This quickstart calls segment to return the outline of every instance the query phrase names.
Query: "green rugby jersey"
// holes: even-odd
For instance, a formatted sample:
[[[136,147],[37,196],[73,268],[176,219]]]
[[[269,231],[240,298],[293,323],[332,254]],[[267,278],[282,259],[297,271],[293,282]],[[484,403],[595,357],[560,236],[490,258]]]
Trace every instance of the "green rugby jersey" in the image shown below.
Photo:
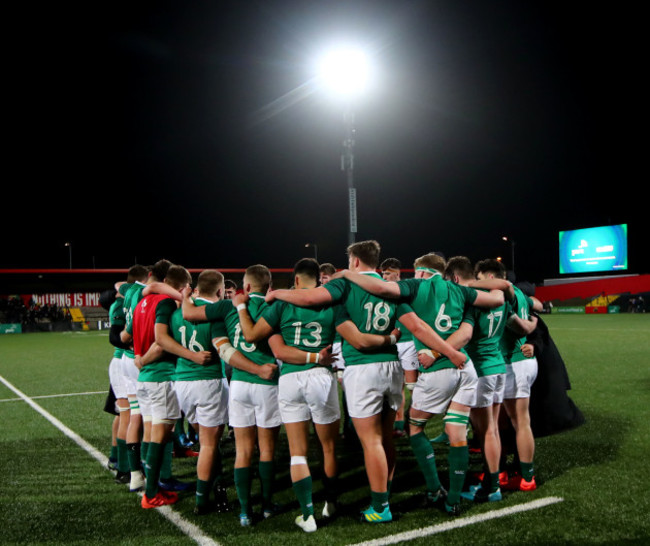
[[[231,300],[224,300],[206,305],[206,316],[209,321],[222,321],[225,325],[228,337],[232,346],[250,360],[258,365],[269,364],[277,364],[266,339],[255,343],[246,343],[239,321],[238,313]],[[231,380],[268,385],[278,385],[277,373],[273,380],[265,380],[253,374],[233,367]],[[268,305],[265,301],[263,294],[249,293],[248,311],[255,323]]]
[[[400,330],[401,333],[399,341],[401,343],[414,341],[414,338],[411,332],[398,320],[396,323],[396,327]]]
[[[521,337],[510,329],[506,328],[501,340],[501,350],[506,363],[512,363],[521,361],[527,359],[521,351],[521,347],[526,341],[526,336]],[[515,294],[515,300],[511,302],[507,302],[508,310],[508,316],[512,313],[517,315],[521,320],[529,320],[530,314],[533,307],[532,300],[527,296],[517,287],[513,286]]]
[[[217,322],[200,322],[194,323],[183,319],[182,309],[178,308],[172,313],[170,328],[172,337],[183,347],[194,352],[208,351],[212,352],[212,360],[204,365],[199,365],[190,360],[181,357],[177,358],[174,381],[192,381],[218,379],[223,379],[223,366],[216,350],[211,343],[215,337],[222,337],[226,335],[223,323]],[[198,298],[193,301],[197,306],[201,306],[213,303],[208,300]]]
[[[126,323],[123,305],[123,298],[118,297],[109,308],[109,322],[110,326],[120,326],[124,327]],[[124,352],[124,349],[118,347],[114,347],[113,358],[121,358]]]
[[[446,339],[459,328],[468,307],[475,301],[477,294],[475,289],[458,285],[443,279],[441,275],[437,274],[432,277],[425,279],[410,278],[398,281],[401,297],[405,299],[416,314],[444,339]],[[430,368],[419,367],[420,372],[427,373],[442,369],[456,367],[446,356],[441,355]],[[417,351],[427,347],[416,338],[414,341]],[[464,349],[460,351],[467,353]]]
[[[163,356],[158,360],[142,367],[138,376],[138,381],[143,382],[162,382],[173,381],[174,377],[177,357],[169,353],[163,353]],[[177,309],[176,301],[170,298],[165,298],[157,303],[155,311],[155,324],[167,324],[170,329],[171,319],[172,315]]]
[[[334,342],[336,331],[335,332],[336,306],[310,307],[300,307],[281,301],[277,301],[268,306],[261,315],[273,329],[281,334],[286,345],[294,347],[306,352],[317,353]],[[280,373],[284,374],[304,371],[318,366],[318,364],[292,364],[283,362]]]
[[[398,303],[373,295],[343,277],[329,281],[324,287],[330,293],[333,302],[341,304],[336,323],[337,326],[346,320],[351,320],[361,332],[382,335],[389,335],[394,328],[398,313]],[[342,343],[342,355],[346,366],[383,362],[398,361],[398,356],[396,345],[379,347],[362,351],[355,349],[343,338]],[[369,272],[368,274],[383,280],[376,272]]]
[[[126,331],[131,335],[133,335],[132,325],[133,319],[133,313],[137,305],[142,298],[142,292],[146,285],[138,281],[129,287],[124,296],[124,300],[123,304],[124,308]],[[131,358],[135,357],[133,350],[129,349],[125,349],[124,354]]]
[[[504,332],[507,318],[507,309],[505,304],[493,309],[485,309],[472,306],[466,312],[463,322],[470,324],[473,328],[473,335],[466,349],[475,366],[478,377],[502,373],[506,371],[504,359],[500,347],[501,338]]]

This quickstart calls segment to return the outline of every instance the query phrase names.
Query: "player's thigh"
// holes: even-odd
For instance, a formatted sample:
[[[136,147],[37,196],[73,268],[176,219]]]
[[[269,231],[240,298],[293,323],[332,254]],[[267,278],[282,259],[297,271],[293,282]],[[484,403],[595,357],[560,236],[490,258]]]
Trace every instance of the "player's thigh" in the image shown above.
[[[537,376],[538,366],[536,358],[532,358],[506,365],[506,371],[504,393],[504,399],[529,398],[531,393],[532,386]]]
[[[326,425],[340,420],[340,405],[338,395],[338,384],[333,374],[328,370],[324,368],[314,368],[308,372],[302,380],[304,396],[310,412],[312,421],[316,424]]]
[[[456,392],[460,378],[460,372],[455,368],[444,368],[439,370],[420,374],[417,382],[412,393],[412,403],[411,416],[414,416],[413,410],[421,411],[427,414],[443,414],[446,410],[453,397]]]
[[[399,361],[393,361],[349,366],[347,366],[344,373],[343,382],[348,412],[351,417],[364,418],[379,414],[380,415],[386,403],[392,410],[397,411],[401,405],[403,394],[403,373]]]
[[[175,420],[180,419],[181,414],[177,396],[174,387],[173,382],[169,381],[163,381],[158,383],[152,382],[146,384],[146,388],[148,393],[152,418],[154,423],[158,420]]]
[[[307,372],[294,372],[282,375],[279,379],[278,390],[278,404],[281,416],[282,422],[286,424],[291,423],[297,423],[310,420],[311,416],[307,402],[302,388],[303,382],[300,381],[301,376]]]

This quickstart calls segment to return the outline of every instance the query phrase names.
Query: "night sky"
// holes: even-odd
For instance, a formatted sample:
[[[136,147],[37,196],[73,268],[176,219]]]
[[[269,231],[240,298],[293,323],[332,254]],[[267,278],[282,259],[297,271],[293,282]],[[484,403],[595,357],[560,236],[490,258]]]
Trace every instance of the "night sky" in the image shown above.
[[[356,102],[355,182],[358,200],[358,240],[375,239],[382,244],[382,258],[397,257],[409,268],[416,257],[433,250],[477,260],[501,255],[509,267],[510,247],[500,239],[505,235],[514,239],[517,279],[535,282],[558,277],[558,231],[626,222],[629,226],[630,273],[650,273],[646,241],[646,203],[638,192],[647,184],[640,81],[648,62],[642,57],[640,15],[623,3],[600,9],[593,3],[505,1],[374,1],[109,2],[14,7],[4,22],[13,38],[5,51],[5,171],[4,182],[5,236],[0,268],[68,268],[71,242],[73,268],[127,268],[136,261],[147,264],[164,257],[190,268],[229,268],[261,263],[273,268],[291,268],[297,259],[314,252],[303,245],[315,242],[319,259],[344,268],[348,228],[346,179],[339,166],[344,130],[341,103],[305,85],[314,75],[314,59],[327,47],[346,40],[364,47],[379,74],[374,88]]]

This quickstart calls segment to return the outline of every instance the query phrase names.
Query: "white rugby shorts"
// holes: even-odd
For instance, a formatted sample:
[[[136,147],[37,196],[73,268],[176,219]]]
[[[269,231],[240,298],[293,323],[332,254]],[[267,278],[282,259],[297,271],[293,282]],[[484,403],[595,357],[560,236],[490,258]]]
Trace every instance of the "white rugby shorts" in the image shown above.
[[[126,387],[122,371],[122,357],[113,357],[109,365],[108,371],[110,384],[113,390],[116,399],[126,399],[127,397]]]
[[[189,423],[207,427],[217,427],[228,423],[228,409],[229,387],[226,379],[206,379],[205,380],[177,381],[174,384],[180,408]]]
[[[233,427],[244,427],[257,426],[263,428],[275,428],[282,424],[278,402],[278,386],[253,383],[236,380],[231,380],[229,394],[229,425]]]
[[[138,382],[138,389],[137,393],[138,401],[143,418],[148,415],[154,420],[166,419],[167,420],[175,420],[181,417],[180,408],[173,382],[169,381],[161,382]]]
[[[471,407],[475,407],[476,401],[478,378],[472,361],[468,359],[461,371],[457,368],[445,368],[433,372],[421,373],[412,393],[412,408],[432,414],[445,414],[451,401]]]
[[[504,398],[505,384],[505,374],[502,373],[478,377],[477,395],[477,399],[475,407],[480,408],[488,407],[493,405],[502,403]]]
[[[530,398],[531,388],[537,376],[538,368],[537,358],[533,358],[520,361],[510,364],[506,364],[506,373],[504,399]]]
[[[386,402],[392,410],[396,411],[400,408],[403,396],[404,376],[403,370],[399,361],[383,362],[346,366],[343,376],[343,384],[349,416],[356,418],[365,418],[381,413]]]
[[[340,406],[338,396],[338,383],[334,375],[327,369],[320,366],[303,371],[288,373],[280,376],[278,395],[279,406],[282,422],[291,423],[311,420],[316,424],[330,424],[340,419]]]
[[[127,394],[136,394],[138,386],[137,386],[139,371],[140,371],[135,365],[135,360],[125,354],[122,357],[122,372],[124,379],[124,387],[126,390]]]
[[[398,357],[404,371],[419,370],[419,362],[416,348],[413,341],[397,342]]]

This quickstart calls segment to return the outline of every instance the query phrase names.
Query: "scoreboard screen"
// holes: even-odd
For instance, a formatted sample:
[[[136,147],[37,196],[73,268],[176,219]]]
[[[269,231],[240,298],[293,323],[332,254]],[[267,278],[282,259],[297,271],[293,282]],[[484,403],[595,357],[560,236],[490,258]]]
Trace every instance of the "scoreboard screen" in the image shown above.
[[[628,264],[627,223],[617,225],[603,226],[559,232],[559,274],[575,274],[605,272],[613,272],[627,270]]]

